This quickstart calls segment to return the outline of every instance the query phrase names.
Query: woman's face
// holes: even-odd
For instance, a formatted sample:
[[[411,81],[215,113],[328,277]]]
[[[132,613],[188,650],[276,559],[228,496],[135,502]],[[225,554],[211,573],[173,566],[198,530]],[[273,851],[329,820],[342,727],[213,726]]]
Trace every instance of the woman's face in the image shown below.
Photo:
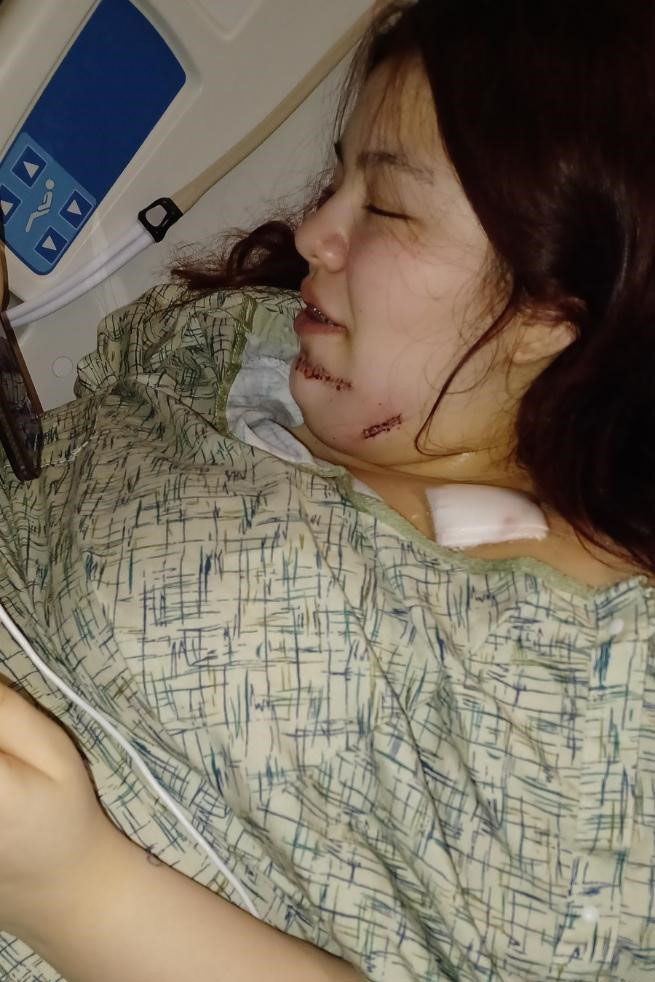
[[[419,70],[414,68],[395,93],[383,105],[389,70],[383,65],[372,74],[340,140],[332,197],[297,230],[296,246],[310,266],[302,291],[305,300],[320,308],[342,330],[323,329],[297,321],[302,350],[291,371],[291,390],[313,435],[325,445],[359,460],[386,466],[405,466],[424,459],[413,444],[451,370],[491,318],[478,299],[489,252],[488,242],[440,145],[429,86]],[[473,358],[456,377],[430,428],[427,448],[437,454],[486,446],[494,439],[492,423],[508,399],[497,368],[489,372],[491,353],[487,348]]]

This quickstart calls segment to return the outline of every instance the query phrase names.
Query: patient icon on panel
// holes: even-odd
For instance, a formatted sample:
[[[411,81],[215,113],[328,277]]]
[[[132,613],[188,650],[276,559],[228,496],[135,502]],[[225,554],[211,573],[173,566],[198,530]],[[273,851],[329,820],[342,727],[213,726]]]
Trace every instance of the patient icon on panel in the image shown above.
[[[49,177],[44,184],[46,189],[43,198],[36,211],[32,212],[25,228],[26,233],[30,231],[33,223],[38,217],[44,217],[49,214],[52,205],[53,193],[55,186],[55,182]]]

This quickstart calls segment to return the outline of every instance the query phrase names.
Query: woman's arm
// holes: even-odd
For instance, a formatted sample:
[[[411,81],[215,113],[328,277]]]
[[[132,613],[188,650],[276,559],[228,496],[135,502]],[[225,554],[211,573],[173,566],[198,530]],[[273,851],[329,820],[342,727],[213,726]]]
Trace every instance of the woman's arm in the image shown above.
[[[353,967],[315,947],[271,928],[188,878],[153,859],[128,840],[119,835],[85,873],[79,884],[68,883],[67,902],[55,914],[43,919],[24,940],[70,982],[219,982],[338,982],[354,982],[363,978]]]
[[[0,677],[0,930],[20,938],[71,982],[262,982],[354,982],[361,977],[348,964],[266,925],[191,880],[156,861],[117,830],[102,811],[80,755],[64,729],[3,683]]]

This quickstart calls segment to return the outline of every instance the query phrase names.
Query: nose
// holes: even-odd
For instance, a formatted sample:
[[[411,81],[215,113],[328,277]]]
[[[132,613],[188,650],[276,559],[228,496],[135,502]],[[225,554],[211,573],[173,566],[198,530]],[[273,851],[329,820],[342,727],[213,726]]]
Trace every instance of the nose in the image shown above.
[[[338,272],[343,266],[346,260],[348,249],[348,237],[345,219],[336,196],[333,196],[314,212],[307,215],[295,233],[295,243],[297,251],[304,257],[311,267],[323,268],[330,272]]]

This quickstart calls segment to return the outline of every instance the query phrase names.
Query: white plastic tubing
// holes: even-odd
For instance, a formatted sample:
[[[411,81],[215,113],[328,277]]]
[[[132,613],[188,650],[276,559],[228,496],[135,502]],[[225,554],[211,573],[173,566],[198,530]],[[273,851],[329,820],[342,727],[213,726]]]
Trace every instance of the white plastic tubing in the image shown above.
[[[153,239],[140,222],[135,222],[119,239],[93,258],[86,266],[35,298],[9,309],[6,314],[12,327],[16,328],[38,320],[63,307],[102,282],[122,267],[147,246],[153,243]]]
[[[183,215],[195,204],[204,193],[255,149],[291,114],[350,51],[368,25],[376,3],[369,7],[268,116],[257,125],[240,141],[189,183],[171,196],[173,202]],[[92,259],[85,267],[33,299],[10,308],[6,313],[11,326],[15,328],[34,322],[63,307],[102,282],[127,263],[154,240],[141,223],[136,221],[121,237]]]
[[[239,894],[247,910],[256,918],[260,916],[253,902],[241,883],[211,846],[195,828],[177,804],[155,778],[131,743],[123,737],[111,720],[99,711],[90,705],[53,672],[44,662],[1,604],[0,605],[0,621],[40,672],[71,701],[90,716],[127,754],[155,793],[169,810],[178,820],[190,837],[205,853],[218,872],[224,876]]]

